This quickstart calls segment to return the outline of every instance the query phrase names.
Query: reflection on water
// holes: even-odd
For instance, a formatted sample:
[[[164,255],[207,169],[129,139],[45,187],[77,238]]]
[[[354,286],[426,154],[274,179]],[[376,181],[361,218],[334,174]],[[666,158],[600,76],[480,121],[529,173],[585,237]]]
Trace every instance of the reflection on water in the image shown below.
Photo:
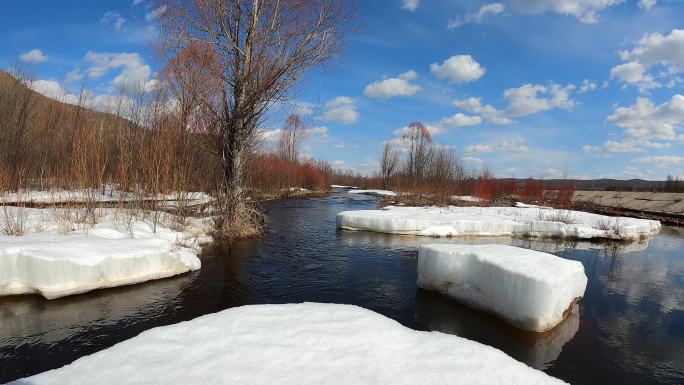
[[[519,360],[575,384],[606,383],[638,384],[684,383],[684,229],[664,228],[661,234],[647,242],[634,244],[573,242],[564,240],[489,238],[440,239],[335,230],[335,215],[341,211],[377,207],[375,198],[357,195],[334,194],[323,198],[290,200],[269,204],[270,232],[264,239],[239,242],[229,251],[207,250],[202,257],[203,266],[200,271],[178,277],[127,287],[104,290],[48,301],[36,296],[0,298],[0,383],[55,368],[134,336],[150,328],[191,319],[201,315],[244,304],[313,301],[356,304],[388,316],[411,328],[444,332],[475,340],[498,348]],[[586,294],[577,312],[546,334],[521,331],[492,316],[466,307],[438,294],[416,289],[416,248],[421,244],[434,242],[508,244],[548,252],[583,262],[589,281]]]

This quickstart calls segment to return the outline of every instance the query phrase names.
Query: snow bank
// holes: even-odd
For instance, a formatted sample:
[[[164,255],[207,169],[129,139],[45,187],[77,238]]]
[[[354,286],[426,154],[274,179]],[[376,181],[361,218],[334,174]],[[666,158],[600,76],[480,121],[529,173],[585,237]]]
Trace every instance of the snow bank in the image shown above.
[[[10,207],[1,207],[0,226],[8,217],[23,218],[26,224],[25,235],[19,236],[0,235],[0,295],[28,294],[35,293],[50,299],[97,289],[125,285],[172,276],[201,268],[196,254],[200,251],[199,244],[211,240],[208,234],[211,229],[210,220],[189,218],[185,224],[173,223],[175,217],[162,213],[155,233],[151,220],[134,216],[128,210],[98,209],[98,222],[93,227],[64,220],[72,214],[71,209],[30,209]]]
[[[661,227],[660,222],[656,221],[624,217],[611,217],[583,212],[533,207],[464,207],[450,206],[446,208],[432,207],[390,207],[379,210],[344,211],[337,215],[337,227],[350,230],[367,230],[385,233],[430,236],[520,236],[589,239],[596,238],[630,240],[642,239],[658,233]],[[566,223],[554,221],[555,216],[568,219],[573,223]]]
[[[147,195],[143,195],[107,188],[104,195],[101,190],[54,190],[48,191],[28,190],[17,192],[10,192],[0,193],[0,203],[30,203],[37,204],[60,203],[80,203],[89,201],[106,202],[130,202],[155,200],[168,202],[172,206],[178,205],[176,202],[181,201],[188,205],[192,205],[205,204],[211,202],[214,198],[203,192],[179,192],[167,194]]]
[[[352,190],[348,191],[348,193],[353,194],[359,194],[377,196],[395,196],[398,194],[394,192],[387,190],[379,190],[371,189],[367,190],[355,189],[356,190]]]
[[[152,329],[103,351],[82,358],[67,366],[18,381],[21,385],[82,384],[325,384],[434,384],[442,383],[477,384],[559,384],[563,382],[518,362],[497,349],[458,337],[437,332],[424,332],[411,330],[388,318],[358,307],[347,305],[305,303],[301,304],[243,306],[200,317],[188,322]]]
[[[467,305],[494,313],[515,326],[532,331],[541,332],[553,328],[567,316],[576,299],[583,296],[588,282],[581,262],[568,260],[549,254],[510,246],[498,245],[465,245],[433,244],[421,246],[419,250],[418,267],[418,286],[424,289],[437,291],[453,298]]]
[[[340,185],[336,185],[334,184],[330,186],[332,187],[330,188],[335,189],[340,189],[344,190],[349,189],[355,189],[359,188],[354,186]]]
[[[478,197],[472,196],[462,196],[454,195],[449,197],[451,198],[449,199],[454,200],[468,202],[481,202],[486,201],[483,199]]]

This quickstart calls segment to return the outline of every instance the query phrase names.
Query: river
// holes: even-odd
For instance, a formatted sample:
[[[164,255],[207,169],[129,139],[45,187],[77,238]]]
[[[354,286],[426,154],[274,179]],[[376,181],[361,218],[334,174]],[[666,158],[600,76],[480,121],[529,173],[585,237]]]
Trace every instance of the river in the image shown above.
[[[172,278],[125,287],[101,290],[49,301],[37,296],[19,296],[0,298],[0,383],[56,368],[130,338],[147,329],[193,319],[198,316],[245,304],[308,302],[323,302],[353,304],[376,311],[414,329],[437,331],[454,334],[496,347],[517,359],[573,384],[629,384],[684,383],[684,229],[664,227],[660,234],[646,242],[637,244],[565,242],[561,240],[538,241],[506,238],[437,239],[336,230],[335,217],[339,211],[377,208],[377,198],[345,194],[332,194],[324,197],[295,199],[268,203],[269,233],[262,239],[237,242],[229,251],[210,247],[201,255],[202,267],[199,271]],[[436,241],[468,243],[496,242],[531,248],[582,262],[589,280],[586,292],[577,312],[548,333],[535,333],[518,330],[491,316],[458,304],[438,294],[416,289],[417,245]]]

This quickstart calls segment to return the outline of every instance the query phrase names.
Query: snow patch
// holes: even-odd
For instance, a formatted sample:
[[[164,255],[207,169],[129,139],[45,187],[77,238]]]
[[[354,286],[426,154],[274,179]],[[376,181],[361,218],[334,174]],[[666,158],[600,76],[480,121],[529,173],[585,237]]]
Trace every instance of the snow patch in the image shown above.
[[[435,207],[401,207],[389,206],[379,210],[344,211],[337,215],[337,227],[350,230],[366,230],[384,233],[431,236],[517,236],[592,239],[600,238],[605,239],[634,240],[646,238],[658,233],[662,227],[659,221],[623,217],[613,218],[597,214],[576,211],[556,210],[551,208],[525,207],[464,207],[450,206],[445,208]],[[554,222],[542,218],[553,218],[558,216],[571,218],[573,223]],[[601,229],[601,223],[620,223],[615,228]]]
[[[418,286],[424,289],[437,291],[467,305],[494,313],[508,322],[523,329],[538,332],[549,330],[561,322],[568,314],[575,300],[583,296],[587,285],[587,279],[581,262],[568,260],[549,254],[510,246],[498,245],[471,245],[431,244],[420,247],[418,261]]]
[[[437,332],[414,331],[372,311],[349,305],[304,303],[300,304],[242,306],[203,316],[187,322],[152,329],[110,348],[79,359],[67,366],[18,381],[22,385],[81,384],[247,384],[432,384],[443,383],[474,384],[560,384],[564,383],[513,359],[499,350],[470,340]]]
[[[211,219],[188,218],[183,226],[172,215],[160,213],[160,221],[155,229],[151,220],[135,216],[131,211],[106,208],[98,209],[98,223],[91,226],[72,222],[58,223],[73,214],[70,209],[45,209],[2,207],[3,215],[22,216],[26,224],[26,234],[19,236],[0,235],[0,295],[39,294],[50,299],[97,289],[132,284],[171,276],[199,269],[202,264],[196,254],[200,251],[199,244],[210,241]]]
[[[358,189],[355,189],[348,191],[348,193],[353,194],[359,194],[375,196],[395,196],[398,194],[394,192],[387,190],[382,190],[370,189],[366,190]]]

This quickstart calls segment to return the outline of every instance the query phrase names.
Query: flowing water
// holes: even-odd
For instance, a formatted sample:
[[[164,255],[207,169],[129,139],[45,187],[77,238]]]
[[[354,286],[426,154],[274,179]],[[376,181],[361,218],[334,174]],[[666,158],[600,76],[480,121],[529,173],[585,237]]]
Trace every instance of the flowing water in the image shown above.
[[[602,244],[498,238],[437,239],[336,230],[335,216],[339,211],[376,208],[376,198],[343,194],[332,194],[323,198],[288,200],[267,204],[271,232],[262,239],[237,243],[229,252],[215,249],[207,250],[202,256],[202,270],[181,276],[132,286],[97,291],[49,301],[37,296],[0,297],[0,383],[63,366],[82,356],[104,349],[153,327],[176,323],[231,307],[249,304],[301,302],[305,301],[354,304],[388,316],[413,329],[441,331],[471,339],[499,348],[515,358],[573,384],[619,384],[684,383],[684,229],[666,227],[647,243],[625,245],[612,243]],[[589,278],[587,290],[577,312],[551,331],[542,334],[520,331],[489,315],[467,308],[437,294],[416,288],[417,245],[436,241],[468,243],[504,243],[553,253],[565,258],[581,261]]]

